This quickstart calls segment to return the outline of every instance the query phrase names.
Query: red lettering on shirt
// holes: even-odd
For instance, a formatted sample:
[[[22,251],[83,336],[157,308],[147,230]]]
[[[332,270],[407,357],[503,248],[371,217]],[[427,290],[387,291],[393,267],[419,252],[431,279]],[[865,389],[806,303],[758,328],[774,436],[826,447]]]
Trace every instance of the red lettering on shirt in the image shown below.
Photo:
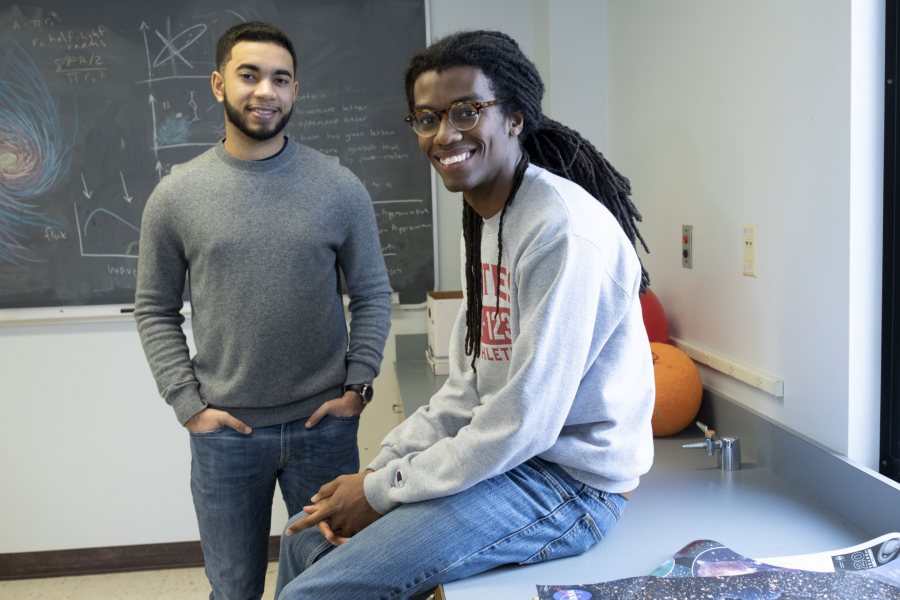
[[[481,345],[480,358],[487,361],[510,361],[510,347],[494,347]]]
[[[508,272],[506,268],[500,267],[499,278],[497,272],[497,265],[490,263],[482,263],[482,294],[484,298],[491,297],[496,298],[498,291],[501,302],[508,303],[510,298]]]
[[[510,313],[509,308],[501,306],[498,312],[495,306],[482,306],[482,336],[481,343],[484,345],[510,345],[511,339],[509,324]]]
[[[510,315],[509,301],[510,297],[508,271],[502,267],[498,269],[496,264],[488,263],[482,263],[482,291],[481,344],[480,359],[488,361],[509,361],[511,350]]]

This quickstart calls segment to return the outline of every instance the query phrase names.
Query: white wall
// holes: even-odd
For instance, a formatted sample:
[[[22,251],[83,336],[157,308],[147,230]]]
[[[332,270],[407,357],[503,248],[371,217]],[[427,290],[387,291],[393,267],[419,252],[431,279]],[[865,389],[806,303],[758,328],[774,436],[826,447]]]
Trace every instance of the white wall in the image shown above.
[[[785,395],[782,400],[706,369],[703,374],[705,384],[836,451],[877,469],[880,287],[880,98],[883,73],[883,3],[864,0],[852,4],[847,0],[660,1],[648,0],[609,0],[607,20],[610,157],[632,181],[635,199],[644,216],[643,232],[652,249],[645,259],[655,290],[669,315],[672,334],[784,379]],[[757,278],[742,277],[742,225],[757,225]],[[680,267],[681,224],[693,224],[693,270]],[[854,163],[851,158],[864,155],[868,162]]]
[[[4,432],[0,439],[0,480],[4,481],[0,505],[0,553],[197,539],[188,484],[189,462],[188,439],[175,420],[170,409],[159,399],[140,349],[134,322],[119,322],[86,324],[62,322],[43,325],[7,325],[0,328],[0,364],[3,370]]]
[[[109,322],[77,323],[62,321],[0,327],[0,368],[2,372],[3,433],[0,437],[0,553],[185,541],[199,539],[189,489],[190,455],[188,436],[157,392],[141,349],[133,319]],[[394,310],[391,338],[385,350],[383,373],[375,381],[376,399],[363,414],[359,438],[362,461],[373,458],[385,433],[400,421],[391,406],[400,402],[392,366],[395,359],[393,335],[426,332],[423,311]],[[277,491],[271,533],[278,534],[288,516]]]

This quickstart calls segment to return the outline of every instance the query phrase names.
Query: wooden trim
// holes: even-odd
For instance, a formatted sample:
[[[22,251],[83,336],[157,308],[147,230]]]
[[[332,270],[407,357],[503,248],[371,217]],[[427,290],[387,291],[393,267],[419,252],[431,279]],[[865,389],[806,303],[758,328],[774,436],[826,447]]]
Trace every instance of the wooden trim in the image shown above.
[[[175,568],[204,566],[203,557],[199,541],[62,550],[0,554],[0,580],[37,578]],[[270,536],[268,547],[269,562],[278,560],[280,541],[279,536]]]

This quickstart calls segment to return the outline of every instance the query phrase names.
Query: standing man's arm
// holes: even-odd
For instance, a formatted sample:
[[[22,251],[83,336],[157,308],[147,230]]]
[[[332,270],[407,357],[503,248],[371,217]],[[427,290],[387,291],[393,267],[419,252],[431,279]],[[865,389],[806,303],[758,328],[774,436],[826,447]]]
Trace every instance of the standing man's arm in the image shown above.
[[[149,199],[142,218],[139,253],[139,260],[134,313],[142,345],[160,394],[173,409],[179,422],[192,431],[207,431],[226,426],[248,434],[251,429],[224,411],[209,408],[200,395],[198,382],[195,376],[185,335],[182,329],[184,318],[182,314],[184,286],[188,265],[182,241],[174,226],[175,219],[166,214],[166,204],[162,193],[157,190]]]
[[[346,356],[347,375],[344,385],[372,384],[380,369],[387,336],[390,328],[392,291],[385,265],[371,198],[359,180],[354,177],[348,192],[349,214],[341,219],[348,232],[338,256],[340,268],[344,275],[348,290],[350,318],[348,350]],[[312,427],[328,413],[346,414],[350,407],[357,407],[357,415],[365,405],[361,397],[357,392],[347,391],[343,397],[323,404],[308,420],[307,426]]]

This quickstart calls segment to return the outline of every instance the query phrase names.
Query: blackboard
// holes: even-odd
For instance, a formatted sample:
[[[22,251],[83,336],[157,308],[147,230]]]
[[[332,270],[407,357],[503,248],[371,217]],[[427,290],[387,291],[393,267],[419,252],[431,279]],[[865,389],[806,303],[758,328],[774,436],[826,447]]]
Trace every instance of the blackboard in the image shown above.
[[[299,97],[286,133],[301,142],[336,157],[362,180],[372,197],[392,286],[402,304],[421,303],[434,283],[434,231],[430,172],[413,135],[401,120],[407,109],[401,74],[410,56],[426,44],[424,0],[282,0],[231,2],[216,0],[95,1],[45,0],[39,5],[0,4],[0,308],[128,304],[133,303],[141,214],[148,195],[174,164],[182,163],[211,147],[224,136],[223,112],[209,89],[217,38],[231,26],[250,19],[275,23],[293,39],[298,56]]]

